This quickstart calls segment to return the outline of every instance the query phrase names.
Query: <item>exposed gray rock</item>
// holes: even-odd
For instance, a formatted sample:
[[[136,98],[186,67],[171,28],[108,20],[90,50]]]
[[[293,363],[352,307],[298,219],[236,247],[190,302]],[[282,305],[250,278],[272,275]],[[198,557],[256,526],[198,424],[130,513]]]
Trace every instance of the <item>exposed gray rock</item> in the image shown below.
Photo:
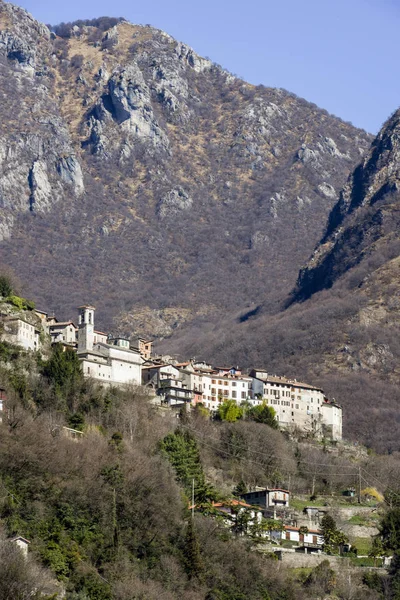
[[[270,199],[271,204],[270,207],[270,212],[271,214],[274,219],[278,218],[278,210],[286,201],[285,193],[283,189],[281,192],[276,192]]]
[[[117,46],[119,41],[118,32],[118,26],[115,26],[106,32],[102,40],[102,48],[104,49],[111,48]]]
[[[106,153],[108,148],[115,148],[115,133],[108,132],[107,125],[111,117],[120,127],[125,136],[123,142],[125,157],[129,152],[130,147],[137,141],[144,142],[159,150],[167,150],[169,146],[168,137],[160,127],[155,117],[151,101],[151,93],[137,64],[133,63],[124,68],[118,68],[112,75],[108,82],[108,90],[109,94],[102,97],[101,101],[96,104],[88,121],[89,137],[88,143],[92,146],[92,151],[99,154]]]
[[[197,72],[200,73],[207,69],[211,68],[212,64],[208,59],[203,58],[196,54],[194,50],[191,47],[180,42],[178,42],[175,48],[175,53],[178,55],[179,59],[185,62],[192,68]]]
[[[170,191],[161,198],[157,206],[157,213],[159,218],[163,219],[167,217],[175,215],[182,211],[186,211],[192,207],[193,201],[183,188],[179,187]]]
[[[63,157],[58,161],[57,169],[59,173],[62,180],[72,186],[73,186],[75,193],[79,196],[84,192],[84,188],[83,177],[81,167],[77,159],[74,155],[69,155],[71,156]]]
[[[337,196],[336,190],[335,190],[333,186],[325,182],[324,182],[318,186],[318,189],[325,197],[330,198],[336,198]]]
[[[35,60],[36,56],[35,52],[26,40],[12,34],[7,31],[0,32],[0,53],[8,58],[8,59],[17,61],[22,66],[33,70],[35,67]]]
[[[319,153],[303,144],[301,148],[298,151],[297,156],[300,161],[307,165],[308,164],[317,162],[319,157]]]
[[[36,212],[45,212],[49,210],[51,206],[51,201],[52,189],[48,177],[46,162],[37,159],[33,164],[29,174],[29,184],[31,192],[30,199],[30,208]]]
[[[2,241],[10,238],[11,236],[12,229],[14,225],[14,217],[11,215],[0,215],[0,241]]]

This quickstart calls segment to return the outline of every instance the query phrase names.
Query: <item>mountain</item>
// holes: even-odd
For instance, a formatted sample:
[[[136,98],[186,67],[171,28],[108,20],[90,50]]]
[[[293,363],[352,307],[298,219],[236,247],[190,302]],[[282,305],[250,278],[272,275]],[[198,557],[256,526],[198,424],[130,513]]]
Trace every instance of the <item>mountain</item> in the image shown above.
[[[368,149],[372,137],[285,90],[250,85],[196,54],[190,47],[149,26],[133,25],[122,19],[105,18],[56,27],[53,32],[16,6],[0,1],[0,76],[2,101],[0,107],[0,250],[2,262],[13,267],[27,284],[26,294],[36,299],[39,306],[67,318],[74,317],[76,306],[88,301],[98,306],[97,325],[123,333],[165,337],[203,318],[214,327],[228,314],[252,315],[260,304],[274,311],[293,286],[298,272],[321,236],[327,218],[347,177]]]
[[[306,265],[300,270],[297,285],[289,297],[286,310],[272,311],[262,304],[245,321],[239,312],[234,319],[228,314],[217,328],[201,319],[190,330],[181,332],[163,343],[162,348],[212,357],[219,362],[235,362],[244,366],[265,365],[270,372],[305,379],[321,385],[329,396],[337,399],[344,407],[344,437],[383,451],[399,451],[400,403],[400,346],[398,338],[400,319],[400,109],[385,124],[361,162],[350,176],[328,218],[325,231]]]
[[[331,287],[338,279],[357,265],[364,265],[364,271],[360,266],[357,271],[360,284],[366,282],[359,276],[371,274],[371,267],[385,266],[390,259],[397,259],[400,249],[398,229],[400,217],[399,211],[400,189],[400,109],[385,124],[361,163],[352,174],[340,195],[340,199],[330,214],[326,232],[306,266],[300,272],[297,288],[294,295],[295,299],[303,299],[322,289]]]

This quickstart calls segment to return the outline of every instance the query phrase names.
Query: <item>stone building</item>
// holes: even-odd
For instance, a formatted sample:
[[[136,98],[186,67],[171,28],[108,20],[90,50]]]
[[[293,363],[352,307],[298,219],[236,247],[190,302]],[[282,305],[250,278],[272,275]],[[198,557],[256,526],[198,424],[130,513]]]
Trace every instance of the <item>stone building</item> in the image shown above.
[[[330,437],[335,440],[340,440],[342,436],[342,408],[333,400],[328,400],[321,388],[305,383],[283,377],[271,376],[264,370],[253,369],[249,372],[252,379],[252,393],[253,403],[261,404],[265,402],[274,408],[279,426],[286,428],[298,428],[317,437]]]
[[[3,340],[28,350],[37,351],[40,346],[40,330],[34,325],[23,318],[19,317],[5,316],[2,320],[3,327],[2,338]]]
[[[94,330],[94,318],[95,308],[91,306],[80,306],[79,310],[78,333],[78,343],[77,352],[82,364],[83,373],[86,377],[90,377],[109,385],[119,385],[132,383],[140,385],[142,381],[142,369],[143,359],[137,349],[131,348],[129,340],[121,337],[107,339],[105,343],[103,334]]]

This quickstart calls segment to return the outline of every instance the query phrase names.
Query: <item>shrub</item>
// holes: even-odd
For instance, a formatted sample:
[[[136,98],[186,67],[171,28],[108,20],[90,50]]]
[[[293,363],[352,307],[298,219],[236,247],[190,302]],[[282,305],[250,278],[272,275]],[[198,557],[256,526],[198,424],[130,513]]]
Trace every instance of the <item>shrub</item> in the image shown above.
[[[13,293],[13,287],[11,277],[7,275],[2,274],[1,276],[0,274],[0,296],[7,297],[12,295]]]

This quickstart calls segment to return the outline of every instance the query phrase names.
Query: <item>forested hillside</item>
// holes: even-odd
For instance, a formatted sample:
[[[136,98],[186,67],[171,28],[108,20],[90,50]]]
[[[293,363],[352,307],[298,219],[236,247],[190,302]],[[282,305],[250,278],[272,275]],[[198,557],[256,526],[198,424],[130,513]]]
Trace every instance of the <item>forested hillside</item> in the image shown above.
[[[0,425],[0,517],[4,536],[0,544],[3,568],[0,573],[0,591],[4,600],[53,599],[64,589],[68,600],[141,600],[186,598],[196,600],[297,600],[320,597],[321,591],[334,592],[336,598],[348,600],[347,577],[331,573],[331,584],[327,587],[323,575],[326,564],[303,579],[272,558],[254,551],[255,541],[229,529],[216,517],[196,514],[193,521],[189,508],[194,480],[195,502],[200,504],[232,497],[238,490],[257,485],[291,484],[292,494],[307,492],[334,496],[344,486],[353,485],[358,467],[372,483],[378,479],[382,490],[393,490],[393,482],[399,479],[400,462],[397,457],[369,457],[364,453],[329,452],[322,445],[289,441],[280,432],[262,423],[243,420],[212,422],[201,409],[176,419],[173,413],[151,406],[144,388],[125,389],[101,388],[82,377],[76,354],[56,346],[46,360],[3,342],[0,346],[0,386],[7,388],[7,410]],[[382,573],[365,587],[360,572],[353,571],[352,599],[382,597],[370,587],[390,585],[391,579]],[[6,552],[7,536],[20,535],[30,540],[29,563],[21,562],[18,552]],[[74,437],[64,428],[65,424],[75,429]]]

